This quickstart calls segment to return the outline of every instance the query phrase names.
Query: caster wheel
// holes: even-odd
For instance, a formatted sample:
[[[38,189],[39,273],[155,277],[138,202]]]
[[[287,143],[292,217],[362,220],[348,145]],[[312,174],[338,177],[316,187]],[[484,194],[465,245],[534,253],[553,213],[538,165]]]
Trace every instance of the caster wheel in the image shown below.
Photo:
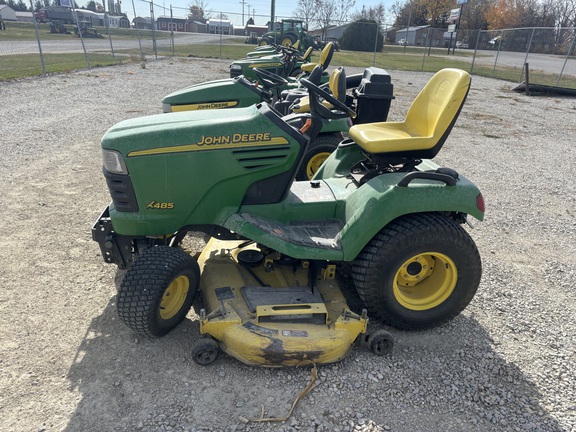
[[[220,349],[216,341],[212,339],[207,338],[203,338],[195,344],[192,350],[193,358],[196,363],[200,365],[208,365],[214,362],[217,358],[219,354]]]
[[[394,340],[392,335],[388,332],[384,330],[378,330],[370,334],[368,338],[368,344],[370,351],[374,354],[379,356],[383,356],[391,353],[393,349],[394,344]]]

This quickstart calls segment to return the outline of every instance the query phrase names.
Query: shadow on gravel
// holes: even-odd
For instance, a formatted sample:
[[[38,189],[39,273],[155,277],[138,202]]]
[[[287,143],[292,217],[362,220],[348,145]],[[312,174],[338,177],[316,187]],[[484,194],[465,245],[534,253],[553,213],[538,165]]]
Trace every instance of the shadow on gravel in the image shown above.
[[[540,395],[536,387],[517,367],[500,356],[490,337],[475,319],[463,315],[446,325],[432,331],[413,333],[393,331],[396,338],[395,353],[390,357],[377,357],[359,348],[341,363],[319,368],[319,384],[303,399],[290,420],[279,424],[242,423],[238,417],[257,418],[263,405],[267,416],[284,417],[295,397],[308,383],[310,369],[269,369],[249,367],[223,355],[212,366],[200,367],[192,361],[190,351],[192,344],[199,336],[197,323],[188,319],[165,338],[152,340],[136,336],[117,318],[114,296],[99,316],[93,318],[67,376],[70,381],[70,390],[78,394],[77,408],[64,431],[96,430],[249,431],[272,430],[352,431],[356,426],[373,427],[356,430],[429,431],[471,431],[516,430],[553,431],[561,429],[540,404]]]

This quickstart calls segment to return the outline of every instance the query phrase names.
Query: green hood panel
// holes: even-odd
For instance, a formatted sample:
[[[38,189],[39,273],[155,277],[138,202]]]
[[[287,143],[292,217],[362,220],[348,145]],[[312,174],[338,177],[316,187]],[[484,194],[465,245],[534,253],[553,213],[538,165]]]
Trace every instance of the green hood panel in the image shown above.
[[[261,100],[258,90],[251,89],[240,83],[238,79],[222,79],[193,85],[174,92],[166,96],[162,101],[163,104],[171,105],[173,111],[180,110],[197,110],[247,107],[259,103]]]
[[[256,106],[234,110],[234,116],[227,115],[215,116],[215,111],[197,111],[163,114],[123,121],[110,129],[102,138],[102,148],[117,151],[123,156],[130,178],[134,179],[134,191],[139,207],[139,213],[118,212],[112,207],[110,211],[116,233],[128,235],[152,235],[171,234],[187,224],[223,224],[229,215],[237,211],[249,187],[255,182],[291,171],[301,146],[284,130],[280,128],[260,111]]]

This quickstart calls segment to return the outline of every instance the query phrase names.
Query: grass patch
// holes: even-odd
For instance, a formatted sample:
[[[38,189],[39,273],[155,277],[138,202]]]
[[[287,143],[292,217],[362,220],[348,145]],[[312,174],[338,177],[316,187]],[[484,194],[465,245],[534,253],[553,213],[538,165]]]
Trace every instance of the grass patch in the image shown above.
[[[376,53],[366,52],[340,51],[335,53],[331,64],[344,66],[365,67],[374,66],[396,70],[435,72],[446,67],[452,67],[470,71],[474,50],[457,50],[457,56],[447,55],[447,48],[433,48],[429,50],[422,47],[405,47],[385,44],[383,52]],[[158,56],[168,56],[218,58],[233,60],[244,58],[246,54],[254,49],[256,45],[245,45],[243,37],[226,37],[214,44],[180,44],[182,38],[194,36],[193,33],[174,33],[174,51],[164,42],[158,46]],[[0,62],[0,79],[8,79],[25,76],[40,75],[42,71],[38,54],[6,56],[2,57],[0,52],[0,59],[10,60]],[[46,54],[46,63],[48,72],[63,72],[87,67],[84,54]],[[475,63],[473,74],[514,82],[520,82],[520,69],[515,67],[499,67],[494,71],[492,66]],[[9,41],[36,40],[34,25],[30,23],[8,23],[7,30],[0,32],[0,41]],[[531,82],[539,84],[556,86],[558,76],[536,71],[531,71]],[[132,29],[110,29],[111,40],[138,40],[138,31]],[[103,66],[118,63],[108,54],[89,54],[92,66]],[[75,35],[50,34],[48,24],[38,24],[42,40],[75,38]],[[154,55],[151,45],[152,34],[151,30],[140,30],[144,54],[148,56]],[[563,87],[576,88],[576,78],[564,76],[559,84]],[[115,52],[140,57],[140,49],[116,50]],[[171,37],[170,32],[155,31],[156,40],[165,40]],[[315,50],[310,61],[318,61],[320,52]],[[100,33],[105,34],[105,28],[97,28]],[[73,26],[66,26],[72,31]]]
[[[36,33],[33,23],[18,23],[8,22],[6,26],[6,31],[0,31],[0,41],[36,41]],[[73,32],[75,25],[69,24],[65,25],[70,34],[66,34],[50,33],[50,27],[48,23],[38,23],[38,30],[41,41],[46,40],[61,40],[65,39],[76,38]],[[123,40],[138,39],[138,31],[135,29],[121,29],[109,28],[109,32],[112,39]],[[152,30],[139,30],[140,37],[148,41],[152,40]],[[155,36],[157,40],[163,39],[167,39],[171,36],[169,32],[164,32],[156,31]],[[95,26],[94,28],[105,37],[107,37],[107,31],[105,27]]]
[[[39,76],[43,73],[39,55],[35,54],[27,54],[23,55],[0,56],[0,64],[2,64],[0,71],[0,80],[5,80],[33,76]],[[44,54],[46,73],[68,72],[78,69],[87,69],[87,64],[86,59],[83,53],[68,53],[64,54]],[[110,54],[98,54],[90,53],[89,58],[92,68],[97,67],[108,66],[121,63],[131,60],[123,57],[114,59]]]

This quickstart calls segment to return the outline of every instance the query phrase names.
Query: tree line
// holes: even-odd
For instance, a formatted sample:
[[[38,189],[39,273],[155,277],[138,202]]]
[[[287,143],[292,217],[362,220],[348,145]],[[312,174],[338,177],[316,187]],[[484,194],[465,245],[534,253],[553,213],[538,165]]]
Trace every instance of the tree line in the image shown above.
[[[459,7],[454,0],[398,0],[389,7],[385,7],[384,2],[373,6],[352,9],[356,4],[355,0],[299,0],[292,15],[303,20],[308,28],[320,28],[325,29],[331,26],[343,24],[350,21],[365,20],[390,25],[396,28],[411,26],[431,25],[436,28],[446,28],[450,23],[450,11]],[[576,0],[469,0],[462,8],[460,27],[473,30],[533,27],[576,27]]]

